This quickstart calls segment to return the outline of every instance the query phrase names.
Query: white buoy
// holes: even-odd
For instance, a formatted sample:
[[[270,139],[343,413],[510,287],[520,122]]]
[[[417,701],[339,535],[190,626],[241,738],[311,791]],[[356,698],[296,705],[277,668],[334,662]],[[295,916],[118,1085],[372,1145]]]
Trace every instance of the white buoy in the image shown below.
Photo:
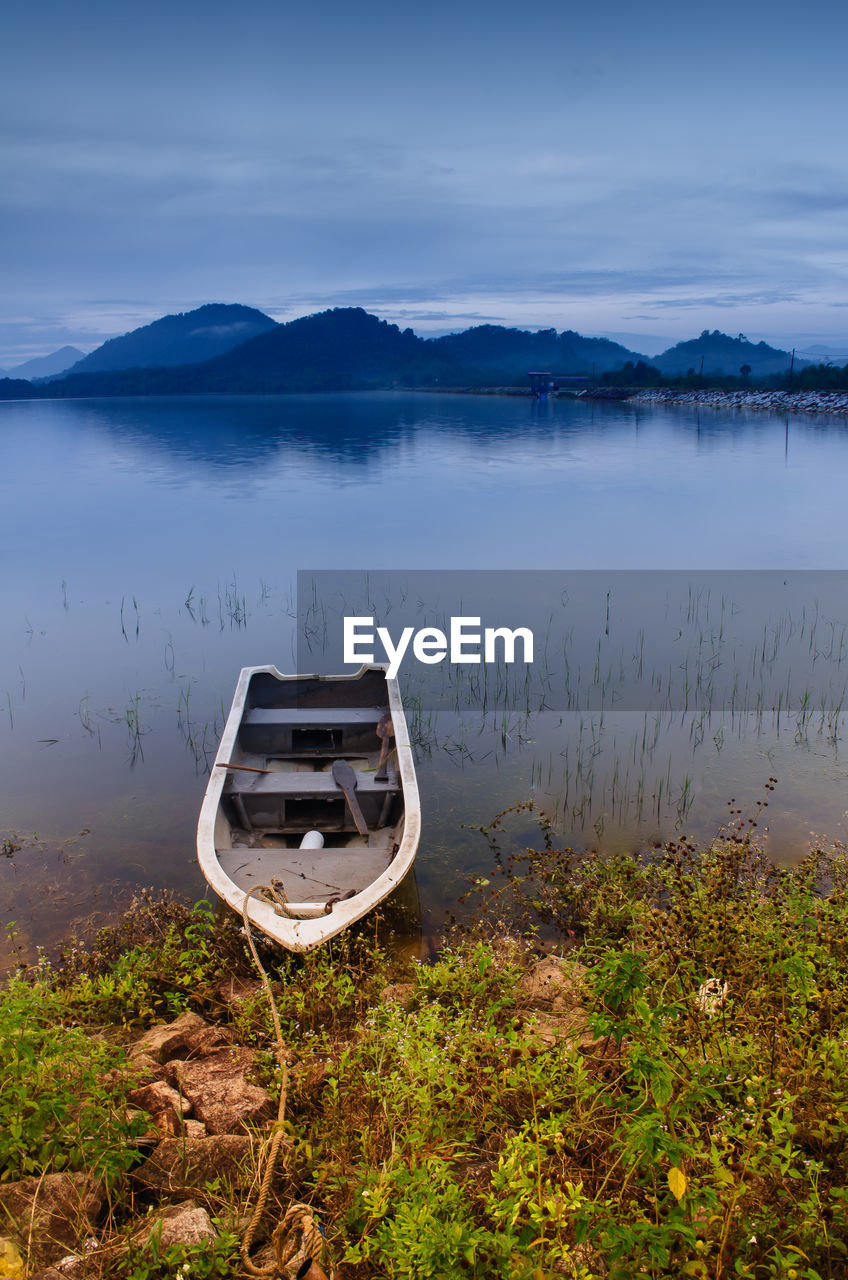
[[[316,849],[323,848],[325,843],[323,834],[319,831],[314,829],[306,832],[300,843],[300,849]]]

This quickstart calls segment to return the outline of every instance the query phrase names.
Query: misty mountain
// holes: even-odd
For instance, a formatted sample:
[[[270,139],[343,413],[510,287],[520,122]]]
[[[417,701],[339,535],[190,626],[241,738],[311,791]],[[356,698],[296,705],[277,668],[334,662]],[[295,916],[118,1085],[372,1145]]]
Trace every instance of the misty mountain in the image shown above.
[[[337,308],[287,322],[202,367],[204,378],[211,389],[240,388],[259,391],[364,389],[386,386],[398,381],[411,383],[427,373],[427,343],[408,329],[401,331],[398,326],[379,319],[360,308]]]
[[[67,370],[82,358],[84,353],[75,347],[67,345],[44,357],[35,357],[5,371],[5,376],[15,379],[25,379],[29,380],[49,377],[61,374]]]
[[[573,331],[558,333],[554,328],[533,332],[491,325],[480,325],[459,333],[428,340],[429,351],[448,368],[456,371],[459,384],[467,382],[523,383],[529,370],[549,371],[555,374],[570,375],[590,373],[594,365],[596,371],[615,368],[637,354],[606,338],[587,338]]]
[[[756,378],[774,374],[784,374],[790,369],[791,354],[763,343],[753,344],[741,334],[736,339],[720,332],[704,330],[698,338],[679,343],[652,359],[651,363],[667,376],[685,375],[691,371],[700,374],[702,357],[704,375],[721,374],[739,376],[742,366],[749,366],[751,376]],[[796,369],[806,362],[796,359]]]
[[[796,354],[796,364],[799,356],[803,362],[822,363],[844,363],[848,358],[848,347],[844,345],[840,347],[835,347],[822,344],[815,344]]]
[[[276,328],[276,322],[257,309],[237,304],[208,304],[189,312],[170,315],[106,342],[76,363],[69,371],[75,374],[123,370],[134,368],[168,367],[194,364],[207,361],[260,334]]]
[[[82,361],[51,387],[52,394],[74,396],[202,393],[211,392],[258,393],[370,389],[395,386],[525,385],[528,370],[548,367],[554,373],[589,373],[619,366],[635,354],[604,339],[586,339],[575,333],[534,332],[485,326],[435,339],[424,339],[357,308],[337,308],[278,325],[213,359],[188,366],[139,368],[110,372],[85,372]]]

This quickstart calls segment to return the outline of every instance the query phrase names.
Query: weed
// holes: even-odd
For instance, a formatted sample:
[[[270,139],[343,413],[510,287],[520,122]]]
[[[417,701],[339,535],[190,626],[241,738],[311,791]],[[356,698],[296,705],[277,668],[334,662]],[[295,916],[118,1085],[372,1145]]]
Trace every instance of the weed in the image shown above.
[[[0,1002],[0,1053],[3,1063],[3,1087],[0,1108],[0,1181],[57,1171],[89,1169],[113,1184],[134,1160],[128,1139],[140,1131],[138,1123],[125,1119],[120,1090],[103,1084],[103,1076],[120,1058],[117,1050],[70,1019],[66,1001],[42,983],[32,983],[24,976],[14,975],[3,990]]]

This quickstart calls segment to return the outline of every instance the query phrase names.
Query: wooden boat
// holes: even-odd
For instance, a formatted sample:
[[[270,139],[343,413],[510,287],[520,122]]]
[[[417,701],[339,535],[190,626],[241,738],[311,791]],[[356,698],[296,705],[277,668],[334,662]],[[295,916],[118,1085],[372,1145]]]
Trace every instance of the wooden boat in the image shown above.
[[[397,682],[387,678],[384,666],[366,665],[352,676],[283,675],[272,665],[242,669],[201,810],[197,836],[198,859],[207,883],[224,901],[241,914],[248,891],[262,885],[268,889],[246,899],[251,924],[290,951],[307,952],[365,915],[398,886],[413,863],[420,836],[420,808],[414,764]]]

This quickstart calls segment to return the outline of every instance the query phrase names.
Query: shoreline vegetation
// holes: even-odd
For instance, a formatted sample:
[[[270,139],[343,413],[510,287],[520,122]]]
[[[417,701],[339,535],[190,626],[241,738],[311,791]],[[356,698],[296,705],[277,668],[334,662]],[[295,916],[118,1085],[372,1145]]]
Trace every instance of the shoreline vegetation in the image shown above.
[[[137,1280],[240,1277],[276,1265],[272,1233],[293,1201],[306,1204],[322,1230],[312,1272],[346,1280],[395,1279],[624,1280],[674,1277],[837,1280],[848,1260],[848,848],[817,846],[797,867],[777,869],[757,842],[772,781],[750,817],[732,803],[721,835],[700,849],[684,838],[636,855],[609,857],[557,848],[550,823],[529,803],[500,814],[482,831],[491,848],[493,871],[469,884],[470,923],[453,929],[441,954],[424,964],[395,951],[378,916],[305,958],[261,950],[273,983],[287,1054],[286,1138],[247,1272],[238,1248],[254,1207],[281,1087],[271,1015],[237,918],[146,892],[87,948],[69,942],[53,962],[21,967],[0,993],[3,1082],[0,1127],[0,1276]],[[539,837],[524,847],[530,818]]]

